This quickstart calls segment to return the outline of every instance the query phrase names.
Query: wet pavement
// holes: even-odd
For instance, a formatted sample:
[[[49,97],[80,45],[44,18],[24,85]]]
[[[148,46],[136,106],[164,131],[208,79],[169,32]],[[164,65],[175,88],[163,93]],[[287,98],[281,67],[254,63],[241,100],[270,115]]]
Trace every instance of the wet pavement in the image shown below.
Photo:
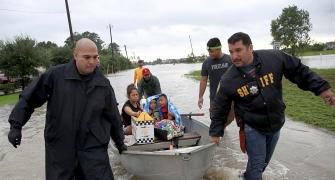
[[[267,169],[264,174],[264,179],[268,180],[275,179],[318,179],[331,180],[335,179],[335,134],[330,132],[301,123],[287,120],[282,130],[278,144],[272,159]],[[36,110],[31,119],[23,129],[23,137],[21,145],[17,150],[9,144],[7,138],[9,127],[7,120],[12,107],[7,105],[0,108],[0,179],[16,180],[23,179],[44,179],[44,141],[43,137],[45,112],[45,106]],[[198,109],[197,104],[198,90],[199,82],[183,75],[187,73],[201,68],[201,64],[177,64],[175,65],[158,65],[149,67],[152,73],[159,78],[163,92],[169,95],[181,113],[198,112],[204,112],[206,116],[197,118],[208,124],[210,123],[208,111],[209,101],[205,99],[203,110]],[[223,139],[224,142],[218,147],[213,162],[213,167],[208,170],[204,178],[209,180],[220,179],[237,179],[240,172],[244,170],[247,160],[247,156],[239,151],[238,130],[234,121],[228,128]],[[121,107],[126,100],[126,87],[132,81],[133,73],[133,69],[108,76],[116,93],[116,97]],[[115,176],[115,178],[124,180],[129,179],[133,180],[137,178],[127,173],[120,163],[118,155],[110,151],[109,154]],[[208,88],[205,95],[208,98]]]

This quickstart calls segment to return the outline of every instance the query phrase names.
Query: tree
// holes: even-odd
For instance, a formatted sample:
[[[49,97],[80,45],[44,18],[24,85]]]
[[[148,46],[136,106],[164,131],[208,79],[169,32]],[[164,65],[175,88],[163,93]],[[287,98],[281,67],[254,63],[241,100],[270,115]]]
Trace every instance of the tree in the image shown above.
[[[1,39],[0,42],[0,51],[4,45],[4,43]]]
[[[117,43],[113,42],[113,46],[112,44],[113,50],[113,55],[117,55],[121,54],[121,51],[119,45]],[[106,54],[104,55],[111,54],[112,52],[112,50],[110,42],[107,47],[108,48],[105,48],[101,50],[101,54]]]
[[[50,41],[44,42],[46,41],[42,41],[42,42],[37,43],[36,47],[39,48],[45,48],[50,49],[59,47],[57,45],[57,44]]]
[[[326,44],[324,43],[320,43],[316,42],[314,43],[311,45],[310,45],[309,49],[313,51],[321,51],[325,49],[326,49]]]
[[[27,36],[17,36],[14,41],[6,41],[1,50],[0,57],[0,70],[5,73],[5,75],[11,78],[19,78],[23,90],[31,77],[38,74],[37,67],[41,66],[41,60],[38,51],[36,47],[36,41]]]
[[[49,68],[50,66],[54,66],[60,64],[64,64],[70,61],[71,58],[72,60],[72,51],[70,47],[68,46],[58,47],[57,44],[54,43],[50,41],[45,42],[44,40],[43,42],[41,42],[37,43],[36,47],[38,48],[40,56],[42,57],[42,60],[44,67]]]
[[[83,38],[87,38],[91,40],[96,43],[96,44],[99,52],[103,47],[104,41],[102,41],[98,34],[86,31],[82,33],[75,32],[73,36],[74,36],[74,40],[76,43],[79,39]],[[71,40],[71,37],[68,37],[65,41],[65,46],[66,46],[72,49],[74,46],[74,45]]]
[[[106,73],[114,73],[123,70],[127,69],[134,68],[134,66],[129,59],[128,59],[121,54],[114,54],[112,59],[111,54],[101,54],[100,57],[100,66],[102,70]],[[108,72],[107,70],[108,68]]]
[[[50,41],[44,42],[46,41],[42,41],[42,42],[37,43],[36,47],[38,50],[41,57],[41,62],[43,67],[44,66],[46,68],[50,67],[52,65],[51,61],[53,53],[54,50],[58,48],[57,44],[54,43]]]
[[[54,48],[51,53],[51,58],[50,60],[51,66],[55,66],[55,65],[68,63],[72,58],[72,50],[68,47],[65,46],[63,47]]]
[[[312,27],[312,24],[310,23],[309,12],[305,10],[300,10],[295,6],[290,6],[283,9],[281,15],[276,19],[271,21],[271,33],[273,38],[273,42],[275,41],[279,41],[283,47],[287,49],[290,54],[296,55],[297,51],[302,48],[309,44],[310,38],[308,34]]]
[[[162,64],[163,62],[164,61],[160,58],[157,58],[155,62],[157,64]]]
[[[194,63],[195,61],[195,59],[193,53],[189,53],[191,54],[188,54],[186,59],[186,63]]]

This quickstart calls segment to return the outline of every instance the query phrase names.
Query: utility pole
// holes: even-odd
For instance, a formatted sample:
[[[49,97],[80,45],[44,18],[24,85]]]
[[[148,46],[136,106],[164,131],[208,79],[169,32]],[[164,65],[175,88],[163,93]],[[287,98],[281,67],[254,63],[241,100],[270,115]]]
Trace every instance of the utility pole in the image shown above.
[[[192,43],[190,35],[189,34],[189,39],[192,52],[193,60],[195,60],[195,56],[194,56]]]
[[[69,10],[68,1],[69,0],[65,0],[67,15],[68,21],[70,33],[71,40],[72,42],[73,47],[75,43],[72,29],[71,19]]]
[[[109,27],[110,38],[111,40],[110,48],[111,46],[111,62],[113,59],[113,53],[114,55],[113,50],[113,44],[112,37],[112,33],[111,29],[113,26],[112,27],[110,23],[108,27]],[[108,59],[107,64],[107,73],[108,75],[110,61]],[[112,71],[113,73],[113,70]]]
[[[127,52],[127,48],[126,45],[124,45],[126,56],[128,60],[129,60]]]
[[[113,44],[112,37],[112,33],[111,28],[114,27],[110,25],[112,24],[109,24],[109,28],[111,41],[111,50],[112,60],[113,58],[113,53],[114,55],[113,50]]]

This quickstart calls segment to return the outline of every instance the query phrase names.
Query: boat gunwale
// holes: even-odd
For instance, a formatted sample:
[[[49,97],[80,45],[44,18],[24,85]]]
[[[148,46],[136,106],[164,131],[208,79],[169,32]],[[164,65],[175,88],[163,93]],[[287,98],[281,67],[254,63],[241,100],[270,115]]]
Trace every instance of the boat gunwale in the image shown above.
[[[208,148],[217,144],[213,143],[207,143],[209,144],[200,145],[198,145],[202,147],[196,148],[198,149],[191,150],[188,152],[177,152],[169,150],[163,151],[152,151],[154,152],[146,151],[136,151],[130,150],[124,151],[120,156],[129,154],[136,155],[152,155],[159,156],[163,155],[170,156],[180,155],[187,154],[191,154]],[[199,146],[194,146],[194,147],[198,147]],[[182,149],[184,148],[179,148]]]

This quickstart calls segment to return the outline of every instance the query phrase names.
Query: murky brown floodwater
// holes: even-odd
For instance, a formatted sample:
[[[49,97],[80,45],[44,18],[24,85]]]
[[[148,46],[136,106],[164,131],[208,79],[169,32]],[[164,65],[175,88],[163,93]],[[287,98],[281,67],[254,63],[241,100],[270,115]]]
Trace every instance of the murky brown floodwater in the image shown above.
[[[331,180],[335,179],[335,134],[299,123],[288,120],[281,132],[281,136],[274,155],[267,169],[264,174],[264,179],[268,180],[275,179],[327,179]],[[45,106],[37,110],[23,129],[23,134],[22,145],[17,149],[13,148],[8,142],[7,135],[9,128],[7,120],[13,106],[4,106],[0,108],[0,179],[16,180],[23,179],[44,179],[44,144],[43,135],[45,110]],[[184,113],[195,112],[204,112],[206,116],[197,118],[209,125],[208,106],[208,99],[206,99],[202,110],[197,109],[198,86],[198,82],[192,79],[185,77],[184,74],[201,68],[201,64],[180,64],[176,65],[158,65],[149,67],[153,74],[160,79],[163,92],[169,95],[171,99],[178,107],[180,112]],[[244,170],[248,157],[239,150],[238,134],[238,130],[234,122],[227,129],[224,139],[224,143],[218,147],[213,162],[213,167],[208,170],[204,178],[209,180],[220,179],[239,179],[238,175],[240,171]],[[121,106],[126,100],[126,86],[132,81],[133,71],[129,70],[109,76],[111,83],[115,90],[117,99]],[[121,166],[118,155],[110,151],[110,158],[116,179],[128,180],[132,180],[136,179]],[[208,97],[208,89],[204,95]]]

